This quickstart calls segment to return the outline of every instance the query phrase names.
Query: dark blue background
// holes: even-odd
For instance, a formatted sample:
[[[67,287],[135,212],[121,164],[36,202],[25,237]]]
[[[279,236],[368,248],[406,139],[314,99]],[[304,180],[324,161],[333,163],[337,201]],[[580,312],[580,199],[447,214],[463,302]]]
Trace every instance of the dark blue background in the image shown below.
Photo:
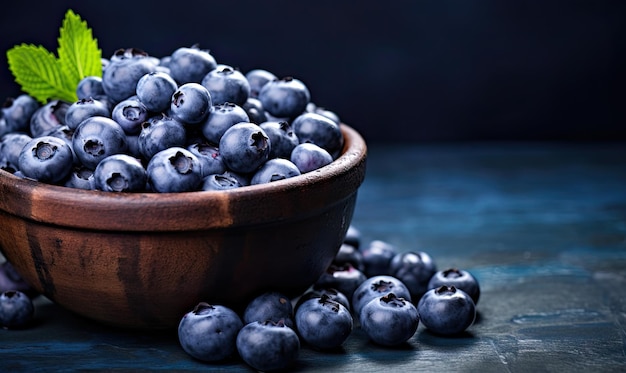
[[[177,48],[197,43],[211,51],[218,61],[242,69],[265,68],[280,76],[291,75],[304,81],[310,88],[314,102],[337,112],[344,121],[355,127],[370,141],[593,140],[626,140],[626,1],[356,1],[348,2],[326,1],[135,1],[98,1],[12,2],[4,4],[0,16],[0,96],[13,96],[19,93],[6,64],[5,50],[22,42],[41,44],[55,51],[59,25],[67,9],[72,8],[92,27],[106,58],[119,48],[138,47],[157,57],[167,55]]]

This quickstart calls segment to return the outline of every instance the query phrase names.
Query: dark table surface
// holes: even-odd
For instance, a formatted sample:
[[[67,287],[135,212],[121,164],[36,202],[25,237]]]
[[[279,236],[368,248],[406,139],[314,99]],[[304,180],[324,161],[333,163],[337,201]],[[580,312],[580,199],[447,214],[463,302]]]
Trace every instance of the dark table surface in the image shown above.
[[[457,267],[469,270],[478,278],[482,290],[476,323],[462,337],[446,338],[433,335],[421,325],[406,345],[395,349],[373,346],[359,328],[355,328],[340,352],[322,353],[304,347],[294,368],[299,371],[377,372],[382,371],[455,371],[500,372],[545,371],[559,372],[587,371],[626,371],[626,144],[497,144],[370,146],[366,179],[360,190],[353,223],[362,233],[363,244],[379,239],[393,244],[401,251],[426,251],[434,258],[439,269]],[[0,330],[0,372],[29,371],[117,370],[126,371],[154,370],[177,371],[207,370],[232,371],[253,371],[237,359],[218,364],[196,362],[182,351],[174,334],[117,330],[77,317],[39,296],[36,300],[36,324],[29,329],[16,331]]]

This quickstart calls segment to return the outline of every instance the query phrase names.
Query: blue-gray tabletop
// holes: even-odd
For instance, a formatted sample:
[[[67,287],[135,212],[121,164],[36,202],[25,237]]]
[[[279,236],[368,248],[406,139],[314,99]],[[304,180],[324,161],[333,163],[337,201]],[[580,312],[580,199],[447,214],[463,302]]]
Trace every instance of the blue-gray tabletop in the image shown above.
[[[401,251],[425,251],[433,257],[439,269],[454,267],[466,269],[476,276],[481,286],[477,320],[464,335],[456,337],[438,337],[420,325],[415,335],[401,348],[384,348],[372,344],[357,326],[339,351],[319,352],[303,346],[293,371],[379,372],[384,371],[555,372],[626,371],[626,144],[497,144],[399,145],[370,145],[366,179],[359,191],[353,225],[361,231],[363,246],[374,240],[383,240],[393,244]],[[42,296],[35,299],[36,323],[26,330],[0,330],[0,372],[71,371],[79,370],[120,371],[253,371],[237,358],[218,364],[208,364],[194,360],[182,350],[174,333],[154,333],[114,329],[79,317],[55,305]]]

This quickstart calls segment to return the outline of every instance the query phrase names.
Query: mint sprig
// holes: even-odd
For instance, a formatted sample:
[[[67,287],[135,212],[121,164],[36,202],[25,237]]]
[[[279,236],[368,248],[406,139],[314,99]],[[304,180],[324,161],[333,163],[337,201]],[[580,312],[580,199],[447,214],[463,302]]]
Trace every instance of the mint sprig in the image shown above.
[[[58,99],[70,102],[77,101],[76,88],[81,79],[87,76],[102,76],[101,51],[98,47],[97,39],[93,38],[91,30],[81,18],[71,10],[68,10],[61,26],[58,41],[57,57],[40,45],[36,46],[32,44],[20,44],[7,51],[8,65],[17,83],[21,85],[22,90],[42,103],[46,103],[49,99]]]

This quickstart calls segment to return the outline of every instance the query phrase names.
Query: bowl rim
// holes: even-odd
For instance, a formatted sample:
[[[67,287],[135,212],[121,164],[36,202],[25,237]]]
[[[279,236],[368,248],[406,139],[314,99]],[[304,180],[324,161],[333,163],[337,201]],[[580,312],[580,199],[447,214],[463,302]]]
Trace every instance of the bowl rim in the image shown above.
[[[248,186],[222,191],[199,191],[168,193],[149,192],[131,193],[119,193],[77,189],[63,186],[42,183],[31,179],[19,177],[0,169],[0,212],[16,216],[25,220],[73,228],[118,231],[168,231],[231,228],[248,225],[269,224],[292,218],[295,213],[302,218],[313,215],[353,195],[364,180],[367,149],[365,141],[356,130],[345,124],[339,124],[345,140],[341,155],[331,163],[316,170],[294,177],[269,183]],[[281,198],[280,209],[275,209],[277,198]],[[302,193],[306,193],[307,198],[302,198]],[[124,217],[117,216],[123,211]]]

